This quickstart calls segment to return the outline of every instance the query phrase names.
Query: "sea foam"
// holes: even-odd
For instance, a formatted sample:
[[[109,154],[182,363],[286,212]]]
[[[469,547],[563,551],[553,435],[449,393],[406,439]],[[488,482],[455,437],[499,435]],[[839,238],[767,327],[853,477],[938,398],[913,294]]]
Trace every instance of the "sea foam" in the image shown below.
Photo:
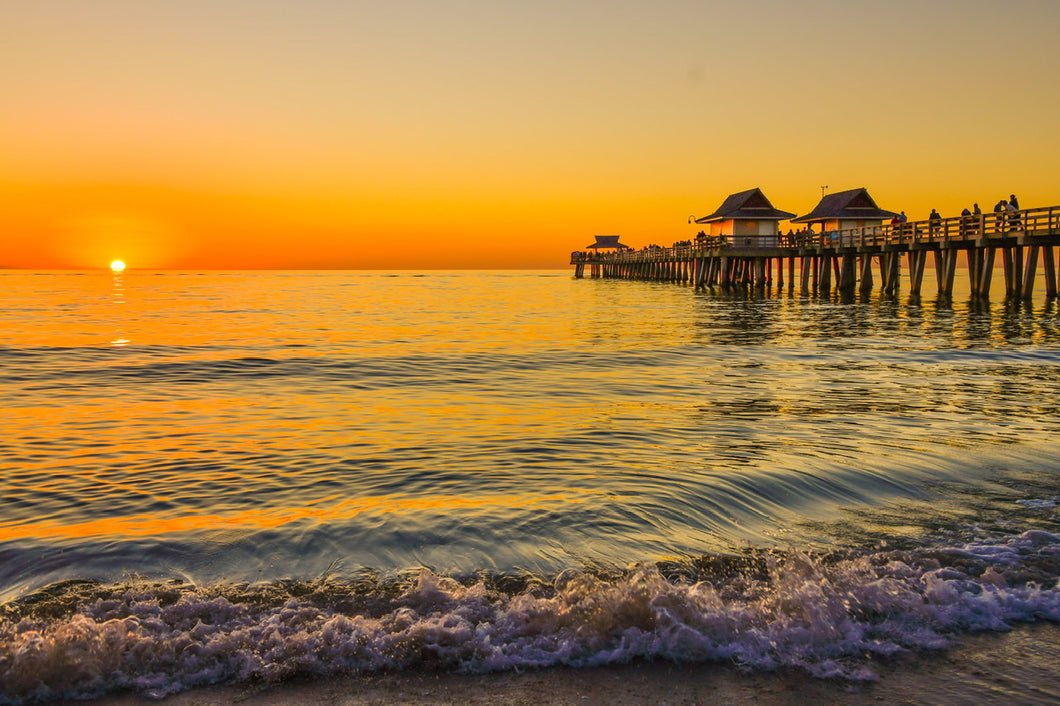
[[[727,662],[750,670],[801,669],[816,677],[873,680],[872,661],[909,650],[945,648],[961,633],[1008,630],[1015,622],[1060,621],[1060,535],[1034,530],[1000,541],[927,549],[824,556],[754,550],[743,557],[706,557],[675,573],[668,565],[639,564],[617,574],[568,569],[545,582],[542,577],[504,584],[495,577],[460,580],[423,571],[406,581],[368,583],[338,579],[250,586],[194,586],[133,581],[117,586],[81,584],[48,590],[4,606],[0,632],[0,684],[5,704],[58,698],[84,698],[127,689],[154,699],[207,684],[253,680],[277,681],[301,674],[365,673],[420,668],[483,672],[567,665],[577,667],[622,663],[635,659],[666,659],[678,662]]]

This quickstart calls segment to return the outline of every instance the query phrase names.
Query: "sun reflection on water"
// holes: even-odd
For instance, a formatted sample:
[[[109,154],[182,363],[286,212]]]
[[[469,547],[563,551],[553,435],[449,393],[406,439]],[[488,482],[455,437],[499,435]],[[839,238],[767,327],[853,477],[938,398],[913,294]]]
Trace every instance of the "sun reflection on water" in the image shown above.
[[[126,303],[124,281],[123,274],[125,267],[124,262],[117,260],[110,264],[113,274],[111,298],[111,304],[123,307]],[[122,324],[125,317],[121,316],[117,321],[117,326],[115,330],[115,336],[110,342],[110,347],[123,347],[128,345],[131,341],[125,335],[124,328]]]

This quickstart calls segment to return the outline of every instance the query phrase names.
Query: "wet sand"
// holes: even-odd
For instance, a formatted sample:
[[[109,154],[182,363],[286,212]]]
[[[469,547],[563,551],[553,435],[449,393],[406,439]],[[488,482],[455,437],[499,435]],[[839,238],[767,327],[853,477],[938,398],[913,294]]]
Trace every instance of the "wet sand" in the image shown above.
[[[159,702],[131,695],[110,696],[87,703],[97,706],[142,706],[161,703],[165,706],[226,706],[236,704],[312,704],[326,705],[385,704],[509,704],[535,706],[554,704],[853,704],[1055,704],[1060,703],[1060,625],[1042,624],[1020,627],[1007,634],[987,634],[964,637],[956,647],[943,652],[909,655],[873,665],[880,680],[857,685],[813,678],[797,672],[747,674],[722,665],[678,665],[662,661],[579,670],[560,668],[520,673],[473,675],[424,672],[295,680],[271,685],[216,687],[185,692]]]

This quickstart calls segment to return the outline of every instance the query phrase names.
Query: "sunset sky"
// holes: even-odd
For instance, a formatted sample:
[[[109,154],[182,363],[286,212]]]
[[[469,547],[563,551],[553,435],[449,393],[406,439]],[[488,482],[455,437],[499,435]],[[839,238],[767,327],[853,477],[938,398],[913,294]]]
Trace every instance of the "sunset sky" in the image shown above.
[[[387,268],[560,267],[597,233],[616,233],[629,245],[668,244],[695,235],[687,217],[708,215],[728,194],[760,186],[776,207],[804,215],[828,191],[866,186],[880,206],[924,219],[932,207],[949,216],[977,201],[984,210],[1014,191],[1024,208],[1060,204],[1060,2],[1053,0],[658,0],[639,2],[584,0],[384,0],[180,0],[0,0],[0,267],[101,267],[118,257],[134,268]]]

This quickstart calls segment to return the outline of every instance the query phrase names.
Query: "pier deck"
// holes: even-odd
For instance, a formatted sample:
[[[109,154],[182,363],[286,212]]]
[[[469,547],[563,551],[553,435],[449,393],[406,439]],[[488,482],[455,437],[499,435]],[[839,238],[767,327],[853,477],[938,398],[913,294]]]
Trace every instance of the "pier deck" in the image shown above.
[[[1040,260],[1047,296],[1056,297],[1058,286],[1054,246],[1060,246],[1060,205],[1050,207],[884,225],[798,236],[705,236],[690,244],[610,252],[573,252],[570,264],[575,265],[575,277],[584,277],[587,269],[592,277],[670,281],[708,287],[783,285],[786,268],[789,286],[795,289],[797,264],[799,285],[803,291],[871,291],[874,287],[874,269],[878,270],[880,286],[887,294],[898,291],[901,279],[901,260],[906,259],[910,293],[921,294],[928,253],[933,253],[939,294],[952,295],[954,274],[960,253],[965,254],[973,296],[988,297],[997,254],[1003,256],[1006,297],[1032,297]]]

